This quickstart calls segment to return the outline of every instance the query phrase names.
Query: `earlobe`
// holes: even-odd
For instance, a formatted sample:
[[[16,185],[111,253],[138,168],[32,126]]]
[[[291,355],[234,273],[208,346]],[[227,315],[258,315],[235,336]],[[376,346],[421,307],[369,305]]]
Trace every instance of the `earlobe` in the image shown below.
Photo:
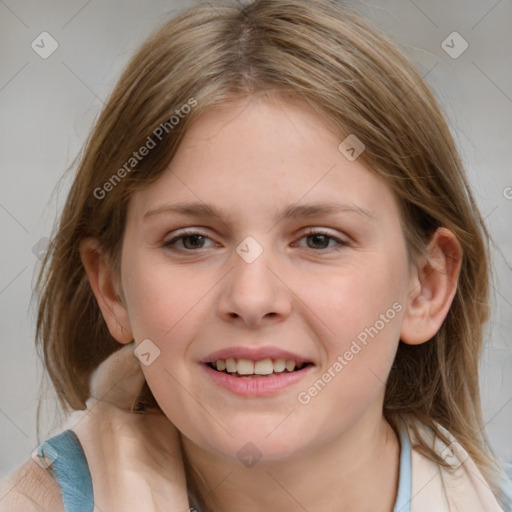
[[[130,324],[127,310],[123,301],[116,281],[114,278],[114,273],[109,264],[108,259],[103,253],[99,243],[96,239],[88,238],[81,241],[80,246],[80,251],[81,259],[85,269],[92,289],[105,321],[112,336],[120,343],[128,343],[133,340],[133,335]]]
[[[428,245],[428,258],[424,258],[420,261],[411,278],[410,285],[411,290],[407,298],[400,339],[407,344],[421,344],[432,338],[439,330],[449,310],[456,292],[458,279],[462,261],[462,249],[454,233],[446,228],[438,228]]]

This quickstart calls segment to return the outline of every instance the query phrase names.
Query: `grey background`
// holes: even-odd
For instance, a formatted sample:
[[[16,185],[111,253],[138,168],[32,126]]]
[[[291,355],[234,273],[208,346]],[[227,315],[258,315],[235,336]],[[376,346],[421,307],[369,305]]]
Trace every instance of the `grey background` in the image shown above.
[[[138,44],[169,14],[193,2],[146,0],[74,1],[0,0],[0,219],[1,239],[0,262],[0,348],[0,479],[28,458],[39,442],[36,433],[36,410],[38,399],[42,394],[41,439],[58,429],[54,394],[42,384],[42,367],[37,359],[33,341],[35,309],[30,303],[34,278],[39,263],[37,248],[44,251],[44,238],[49,236],[55,218],[63,203],[69,184],[68,175],[55,190],[57,183],[78,153],[121,69]],[[512,461],[512,343],[510,333],[512,329],[512,187],[512,143],[512,74],[510,62],[512,43],[512,4],[510,0],[430,1],[373,0],[363,3],[350,1],[387,31],[415,61],[444,107],[459,146],[480,206],[495,242],[495,305],[482,367],[482,384],[484,413],[491,442],[502,460]],[[50,33],[60,46],[48,59],[42,59],[31,47],[31,42],[44,31]],[[442,49],[441,43],[455,30],[468,42],[469,48],[455,60]]]

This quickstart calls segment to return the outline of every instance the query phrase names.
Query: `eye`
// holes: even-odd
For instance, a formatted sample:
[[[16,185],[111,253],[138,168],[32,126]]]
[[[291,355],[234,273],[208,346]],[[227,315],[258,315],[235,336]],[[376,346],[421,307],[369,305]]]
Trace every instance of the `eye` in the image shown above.
[[[333,236],[326,232],[314,229],[307,232],[301,239],[306,239],[312,242],[312,245],[308,244],[308,248],[319,249],[332,249],[336,250],[348,245],[349,244],[345,241]],[[337,245],[329,247],[329,242],[334,242]]]
[[[205,234],[195,231],[186,231],[188,232],[183,232],[179,235],[163,243],[163,247],[169,248],[170,250],[179,251],[192,251],[196,249],[200,249],[204,248],[204,244],[206,240],[211,240]],[[179,247],[177,246],[180,241],[183,246]]]
[[[174,251],[190,252],[192,251],[205,248],[205,242],[211,239],[206,235],[197,231],[186,231],[164,242],[162,246]],[[327,232],[313,229],[302,236],[300,240],[305,239],[312,243],[307,243],[307,248],[326,250],[337,250],[348,245],[348,242],[333,236]],[[334,242],[335,245],[328,246]],[[217,245],[212,242],[212,246]]]

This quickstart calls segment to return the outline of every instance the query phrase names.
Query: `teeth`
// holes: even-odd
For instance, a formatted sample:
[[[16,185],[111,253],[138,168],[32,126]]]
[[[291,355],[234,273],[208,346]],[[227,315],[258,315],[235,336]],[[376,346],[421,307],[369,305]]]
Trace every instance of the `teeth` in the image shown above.
[[[235,359],[231,358],[230,358],[225,361],[225,368],[227,372],[231,373],[235,373],[237,370],[237,363]]]
[[[304,363],[297,363],[292,360],[286,360],[283,358],[278,358],[273,360],[269,358],[261,360],[255,362],[251,360],[241,358],[237,360],[233,358],[229,358],[225,360],[219,359],[211,364],[219,371],[225,371],[228,373],[237,373],[240,375],[269,375],[273,373],[281,373],[286,370],[289,372],[303,368]]]
[[[254,364],[254,373],[260,375],[267,375],[272,374],[274,370],[273,363],[271,359],[266,359],[258,361]]]
[[[281,358],[280,358],[273,361],[273,365],[274,371],[275,373],[279,373],[283,372],[286,368],[286,363],[285,359]]]
[[[287,360],[286,363],[286,369],[290,372],[292,372],[295,368],[296,364],[295,361],[291,360]]]
[[[237,372],[241,375],[249,375],[254,374],[254,362],[250,360],[246,359],[239,359],[237,363]]]

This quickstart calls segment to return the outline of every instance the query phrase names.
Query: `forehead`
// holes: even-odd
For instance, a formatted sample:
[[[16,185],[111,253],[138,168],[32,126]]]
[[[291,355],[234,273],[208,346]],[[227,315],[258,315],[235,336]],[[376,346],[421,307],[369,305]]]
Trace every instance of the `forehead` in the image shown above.
[[[208,110],[189,128],[168,168],[156,182],[146,189],[136,193],[132,200],[130,210],[140,216],[172,201],[182,203],[186,201],[214,203],[224,211],[237,207],[233,215],[244,215],[244,209],[251,215],[268,213],[274,215],[277,210],[298,203],[321,202],[349,204],[378,216],[385,210],[393,216],[399,213],[390,188],[358,159],[351,161],[339,150],[340,138],[330,129],[321,116],[305,103],[295,100],[260,97],[240,99],[222,107]]]

